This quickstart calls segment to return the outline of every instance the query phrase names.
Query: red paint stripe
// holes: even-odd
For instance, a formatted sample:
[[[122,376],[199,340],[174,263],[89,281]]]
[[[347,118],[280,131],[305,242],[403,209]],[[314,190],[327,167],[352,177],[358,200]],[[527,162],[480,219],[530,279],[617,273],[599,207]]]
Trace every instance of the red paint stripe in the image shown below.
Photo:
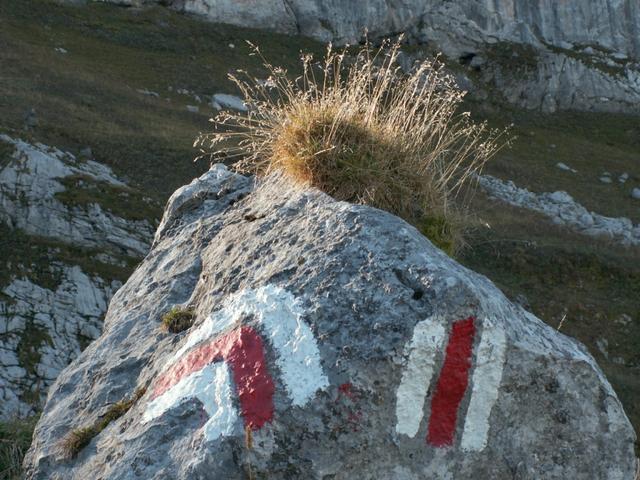
[[[238,340],[230,351],[226,359],[232,370],[237,393],[239,398],[240,408],[244,421],[245,426],[255,430],[260,428],[267,422],[272,420],[274,411],[273,396],[275,389],[273,381],[267,370],[262,339],[251,327],[241,327],[240,336]]]
[[[262,340],[256,331],[250,327],[245,326],[235,330],[211,342],[200,345],[186,355],[159,378],[153,392],[152,398],[158,397],[175,385],[183,378],[200,370],[209,364],[219,361],[226,361],[231,369],[245,425],[255,430],[260,428],[267,422],[272,420],[274,411],[273,396],[275,389],[273,381],[268,371],[264,355],[264,346]]]
[[[475,332],[474,317],[458,321],[453,324],[446,352],[444,363],[440,374],[431,406],[431,412],[428,429],[427,442],[436,447],[445,447],[453,444],[459,407],[468,385],[472,351]]]
[[[234,344],[238,341],[240,334],[238,329],[218,338],[212,342],[203,344],[197,347],[184,356],[157,380],[153,393],[152,398],[155,398],[161,395],[176,384],[183,378],[200,370],[207,365],[224,359],[227,353],[232,349]]]

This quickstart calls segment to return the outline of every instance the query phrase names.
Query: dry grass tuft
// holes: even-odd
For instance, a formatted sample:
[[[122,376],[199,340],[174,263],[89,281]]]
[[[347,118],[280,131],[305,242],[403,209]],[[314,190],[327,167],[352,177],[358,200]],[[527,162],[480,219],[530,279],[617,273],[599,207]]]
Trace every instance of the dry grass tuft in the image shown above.
[[[66,435],[61,442],[60,446],[65,458],[75,458],[80,451],[85,448],[98,433],[94,427],[84,427],[73,430]]]
[[[161,328],[172,333],[179,333],[190,328],[192,326],[195,319],[195,314],[193,310],[176,306],[175,306],[162,316],[161,323]]]
[[[400,44],[385,42],[378,50],[365,45],[353,56],[329,48],[322,64],[314,63],[312,56],[303,56],[303,76],[292,81],[284,70],[264,62],[271,76],[264,82],[248,76],[244,78],[230,76],[242,92],[250,109],[247,115],[225,111],[214,118],[215,132],[198,137],[196,144],[216,155],[237,160],[234,167],[241,172],[266,175],[274,171],[282,171],[295,182],[316,187],[340,200],[368,204],[391,212],[414,224],[442,248],[452,254],[460,244],[460,231],[464,223],[463,202],[454,203],[462,188],[503,145],[501,132],[490,130],[485,123],[473,123],[468,112],[459,112],[465,93],[458,89],[453,78],[444,72],[437,60],[420,62],[409,75],[402,74],[397,62]]]
[[[75,458],[91,441],[95,437],[108,427],[109,424],[118,419],[128,412],[133,405],[146,393],[146,387],[141,387],[136,389],[133,395],[128,399],[123,399],[111,405],[100,419],[92,425],[87,427],[78,428],[69,432],[60,443],[60,448],[62,453],[65,458],[70,459]]]

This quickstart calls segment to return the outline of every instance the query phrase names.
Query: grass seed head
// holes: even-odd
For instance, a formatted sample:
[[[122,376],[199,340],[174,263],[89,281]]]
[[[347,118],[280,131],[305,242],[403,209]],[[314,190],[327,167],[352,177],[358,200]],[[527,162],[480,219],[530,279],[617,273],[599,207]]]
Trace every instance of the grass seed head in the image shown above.
[[[337,199],[366,204],[386,210],[403,218],[417,227],[436,244],[451,254],[459,248],[465,223],[464,201],[458,201],[463,188],[504,143],[501,139],[503,132],[491,131],[485,123],[473,123],[468,112],[461,112],[461,106],[465,93],[459,90],[452,76],[446,74],[437,59],[421,61],[409,74],[403,74],[397,63],[401,41],[385,42],[377,50],[366,44],[353,55],[328,48],[324,61],[317,63],[308,54],[302,57],[303,75],[292,80],[286,71],[264,62],[271,76],[264,82],[248,76],[231,77],[243,94],[250,109],[248,114],[223,112],[214,119],[215,132],[200,137],[196,143],[215,155],[234,160],[237,171],[262,176],[279,170],[294,182],[319,188]]]

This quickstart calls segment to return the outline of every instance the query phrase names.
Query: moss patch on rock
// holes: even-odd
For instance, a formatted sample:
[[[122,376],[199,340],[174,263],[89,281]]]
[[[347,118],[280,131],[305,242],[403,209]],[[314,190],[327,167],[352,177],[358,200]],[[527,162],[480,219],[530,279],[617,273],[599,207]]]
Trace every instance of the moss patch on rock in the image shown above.
[[[66,458],[75,458],[81,450],[85,448],[92,440],[112,423],[127,413],[133,406],[146,392],[146,388],[137,388],[130,398],[125,398],[113,404],[109,407],[104,415],[93,424],[88,426],[78,428],[71,431],[63,438],[60,444],[61,451]]]
[[[495,65],[519,75],[524,75],[537,70],[539,59],[539,53],[533,46],[525,44],[510,42],[497,42],[493,44],[489,44],[485,51],[488,60]]]
[[[0,171],[10,163],[12,159],[12,155],[15,151],[15,145],[0,140]]]
[[[47,330],[30,322],[28,322],[17,346],[17,355],[20,366],[25,369],[28,375],[33,376],[37,376],[37,366],[40,362],[41,358],[40,348],[47,345],[52,346],[53,342]]]
[[[561,54],[579,61],[589,67],[594,68],[608,75],[615,77],[623,77],[625,74],[625,61],[613,57],[609,55],[611,52],[599,46],[593,45],[577,45],[570,49],[562,48],[545,42],[545,46],[554,53]],[[597,55],[588,54],[583,51],[586,47],[590,47],[594,50],[606,55],[611,62],[609,63]]]
[[[192,326],[195,319],[195,314],[193,310],[176,306],[173,306],[168,312],[164,314],[161,320],[161,328],[166,331],[173,333],[179,333],[188,329]]]

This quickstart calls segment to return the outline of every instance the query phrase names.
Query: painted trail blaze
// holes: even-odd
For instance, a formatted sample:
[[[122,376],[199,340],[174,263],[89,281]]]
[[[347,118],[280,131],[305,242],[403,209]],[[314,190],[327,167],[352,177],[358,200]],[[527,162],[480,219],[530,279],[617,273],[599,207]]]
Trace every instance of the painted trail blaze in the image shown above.
[[[152,399],[158,398],[182,379],[212,363],[223,361],[229,365],[233,378],[245,426],[254,429],[258,429],[273,418],[273,404],[274,384],[266,366],[263,343],[260,337],[253,328],[244,326],[233,331],[211,342],[205,343],[193,350],[167,372],[159,379],[153,392]]]
[[[192,399],[198,399],[209,418],[202,427],[204,438],[210,441],[221,437],[239,434],[240,416],[246,428],[257,430],[273,420],[275,383],[269,371],[265,356],[265,347],[273,351],[279,377],[293,406],[303,406],[319,391],[330,385],[321,365],[319,349],[311,330],[303,320],[304,311],[293,296],[284,289],[271,285],[254,289],[247,289],[229,297],[221,309],[210,314],[199,327],[192,331],[170,361],[164,373],[157,378],[151,398],[143,415],[142,423],[151,422],[177,406]],[[241,324],[242,318],[252,318],[252,326]]]
[[[471,367],[471,358],[475,333],[474,317],[463,320],[457,321],[453,325],[446,351],[444,363],[440,374],[431,406],[431,413],[428,430],[427,442],[432,445],[438,447],[448,446],[453,444],[457,421],[459,407],[469,383],[469,371]]]
[[[397,391],[396,414],[396,434],[415,438],[422,423],[430,387],[435,379],[428,417],[426,443],[437,448],[449,447],[454,445],[458,423],[464,423],[459,445],[463,451],[482,451],[486,446],[490,428],[489,421],[492,409],[498,399],[506,353],[506,335],[501,325],[493,318],[484,318],[481,323],[482,331],[479,342],[475,342],[480,325],[475,316],[454,322],[449,329],[449,322],[441,315],[436,314],[416,324],[412,338],[407,347],[408,359]],[[467,412],[461,411],[461,405],[471,383]],[[444,349],[444,358],[439,374],[436,370],[442,350]]]

